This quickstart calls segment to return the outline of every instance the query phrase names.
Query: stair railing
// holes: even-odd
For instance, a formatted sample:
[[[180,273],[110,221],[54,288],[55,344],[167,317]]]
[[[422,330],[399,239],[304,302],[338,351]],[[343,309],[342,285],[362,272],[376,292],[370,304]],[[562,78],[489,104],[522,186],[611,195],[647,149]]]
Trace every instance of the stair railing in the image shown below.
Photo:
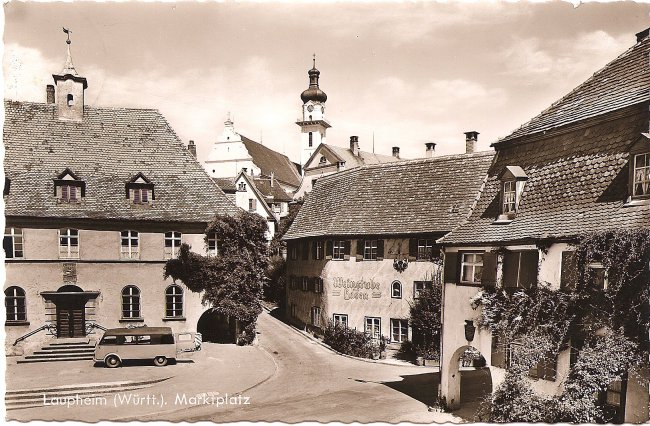
[[[86,328],[85,330],[87,335],[92,333],[93,331],[93,329],[99,329],[106,332],[107,328],[102,326],[99,324],[92,322],[88,322],[90,323],[86,323]]]
[[[13,346],[15,346],[20,342],[26,339],[31,336],[36,334],[42,331],[47,331],[49,334],[57,336],[57,329],[55,324],[49,324],[47,323],[37,329],[30,332],[16,339],[14,343],[13,342]]]

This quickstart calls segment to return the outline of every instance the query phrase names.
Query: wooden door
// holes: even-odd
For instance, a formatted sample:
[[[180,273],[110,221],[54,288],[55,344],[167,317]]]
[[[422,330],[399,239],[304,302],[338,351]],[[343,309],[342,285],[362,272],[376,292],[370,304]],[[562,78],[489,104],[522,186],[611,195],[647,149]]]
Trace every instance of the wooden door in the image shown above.
[[[81,337],[85,336],[85,316],[84,307],[70,307],[66,306],[57,308],[57,337]]]

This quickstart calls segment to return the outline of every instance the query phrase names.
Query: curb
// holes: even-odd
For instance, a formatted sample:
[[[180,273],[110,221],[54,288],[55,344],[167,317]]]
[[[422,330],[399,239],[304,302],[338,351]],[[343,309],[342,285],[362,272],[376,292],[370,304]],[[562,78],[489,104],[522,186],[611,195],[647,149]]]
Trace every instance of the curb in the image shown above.
[[[103,382],[83,384],[78,384],[66,385],[48,388],[29,389],[11,390],[7,390],[5,393],[5,399],[8,395],[9,397],[35,393],[43,394],[43,393],[47,394],[55,392],[82,390],[99,390],[107,388],[114,388],[136,386],[146,385],[159,383],[173,378],[174,376],[164,377],[164,378],[141,381],[130,381],[108,382]]]
[[[394,366],[412,367],[421,369],[426,366],[420,366],[404,363],[405,364],[400,363],[386,362],[379,360],[375,360],[364,358],[357,357],[339,352],[315,337],[308,333],[304,331],[299,329],[293,325],[289,324],[274,317],[272,317],[282,324],[291,329],[298,334],[309,340],[318,344],[334,353],[344,357],[364,362],[378,364]],[[264,308],[269,314],[271,310],[268,310],[265,306]],[[434,366],[429,368],[435,368]]]

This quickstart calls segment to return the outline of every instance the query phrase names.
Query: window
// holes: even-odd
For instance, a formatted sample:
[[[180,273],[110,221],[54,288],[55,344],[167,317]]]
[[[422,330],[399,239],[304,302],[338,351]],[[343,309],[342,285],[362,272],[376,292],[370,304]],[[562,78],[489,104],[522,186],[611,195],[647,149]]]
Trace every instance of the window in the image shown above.
[[[121,231],[121,257],[124,259],[139,259],[139,233],[136,231]]]
[[[364,242],[364,246],[363,259],[366,260],[376,260],[377,258],[377,240],[365,240]]]
[[[650,153],[642,153],[634,156],[633,186],[633,196],[650,196]]]
[[[298,244],[295,242],[290,242],[292,243],[288,243],[289,256],[291,260],[297,260],[298,258]]]
[[[165,316],[168,318],[182,318],[183,314],[183,291],[181,287],[174,284],[166,288],[165,295]]]
[[[54,179],[54,194],[58,202],[63,203],[75,203],[79,202],[81,198],[85,196],[85,182],[78,178],[79,177],[68,168],[67,168]]]
[[[132,192],[132,200],[134,204],[145,204],[149,203],[150,195],[150,190],[145,188],[135,188],[131,190]]]
[[[316,327],[320,327],[321,308],[316,306],[315,306],[311,308],[311,325]]]
[[[333,321],[335,326],[338,326],[336,325],[348,328],[348,315],[346,314],[334,314],[333,317]]]
[[[6,259],[17,258],[23,258],[24,254],[23,251],[23,232],[21,228],[5,228],[5,233],[3,241],[3,246],[5,253]]]
[[[402,297],[402,286],[401,282],[397,281],[394,281],[391,285],[391,297],[401,299]]]
[[[431,289],[433,285],[433,281],[414,281],[414,296],[412,296],[416,299],[419,298],[422,291],[426,289]]]
[[[461,283],[465,283],[480,284],[481,280],[483,265],[483,253],[462,253],[461,262],[461,275],[460,279]]]
[[[238,191],[242,191],[240,192],[246,191],[246,183],[242,182],[241,181],[238,185]]]
[[[319,164],[321,165],[326,164],[327,161],[325,156],[321,156],[319,160]]]
[[[78,230],[74,229],[59,229],[59,258],[79,258],[79,239]]]
[[[302,241],[301,244],[301,256],[302,260],[308,260],[309,256],[309,242],[307,241]]]
[[[217,256],[220,250],[220,242],[217,237],[215,232],[210,232],[207,236],[207,252],[208,256]]]
[[[59,185],[60,192],[59,201],[64,202],[78,202],[77,193],[77,187],[73,185]]]
[[[256,201],[258,200],[254,199],[249,199],[249,201],[248,208],[249,212],[255,212],[256,210],[257,205]]]
[[[538,260],[538,250],[528,250],[530,251],[506,252],[503,259],[503,284],[505,288],[523,288],[528,289],[537,284]]]
[[[165,243],[164,254],[165,259],[170,259],[176,257],[180,248],[181,242],[181,232],[171,231],[165,233],[164,239]]]
[[[317,278],[314,278],[314,292],[317,293],[323,293],[323,289],[324,285],[323,283],[323,279],[319,277],[315,277]]]
[[[433,256],[433,240],[429,239],[418,239],[417,260],[430,260]]]
[[[372,339],[379,339],[381,335],[381,318],[377,317],[365,317],[365,330],[364,328],[365,333],[369,335]]]
[[[322,260],[324,256],[324,243],[322,240],[318,240],[313,242],[314,258],[316,260]]]
[[[402,319],[391,319],[391,342],[402,342],[408,339],[408,320]]]
[[[15,286],[11,286],[5,290],[6,321],[9,322],[13,322],[26,321],[26,301],[25,292],[22,288]]]
[[[67,99],[67,105],[70,107],[74,106],[74,96],[71,94],[67,94],[66,101]]]
[[[133,319],[141,317],[140,298],[140,290],[136,286],[130,285],[125,287],[122,291],[122,319]]]
[[[333,248],[332,259],[337,260],[343,260],[345,259],[346,251],[346,241],[340,240],[334,240],[333,243]]]
[[[308,147],[312,147],[313,145],[313,134],[314,133],[310,132],[308,134]],[[311,121],[311,117],[310,115],[310,119]]]
[[[516,181],[507,181],[503,183],[503,200],[502,213],[506,214],[511,213],[515,213],[516,207]]]
[[[531,377],[541,379],[553,381],[556,379],[557,369],[557,357],[550,353],[549,353],[528,371]]]
[[[301,283],[302,283],[301,287],[302,291],[308,291],[309,289],[309,281],[308,277],[302,277],[302,279]]]
[[[291,317],[296,318],[297,318],[297,305],[292,303],[290,306],[291,310]]]
[[[294,276],[290,276],[289,279],[289,285],[290,289],[294,290],[297,289],[297,284],[296,277]]]
[[[589,272],[590,280],[593,284],[595,288],[605,290],[608,288],[609,275],[608,270],[604,267],[602,263],[592,263],[587,266]]]

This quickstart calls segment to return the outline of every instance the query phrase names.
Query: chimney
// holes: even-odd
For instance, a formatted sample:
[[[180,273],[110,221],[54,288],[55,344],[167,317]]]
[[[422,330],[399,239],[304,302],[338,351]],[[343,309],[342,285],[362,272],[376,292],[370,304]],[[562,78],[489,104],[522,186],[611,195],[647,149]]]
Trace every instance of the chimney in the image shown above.
[[[192,155],[195,159],[197,157],[196,146],[193,140],[190,140],[187,148],[188,150]]]
[[[46,103],[49,104],[54,104],[55,102],[55,90],[54,85],[47,85],[46,88]]]
[[[427,142],[426,144],[425,142],[426,149],[425,154],[425,158],[431,158],[434,156],[436,143],[432,142]]]
[[[358,136],[350,136],[350,150],[352,151],[353,155],[358,156],[360,155],[360,152],[358,140]]]
[[[466,135],[466,153],[474,153],[476,150],[477,139],[479,134],[479,132],[474,131],[471,131],[463,133]]]
[[[400,157],[399,153],[400,149],[399,147],[392,147],[392,156],[398,159],[400,158]]]
[[[636,38],[638,44],[640,42],[644,39],[650,35],[650,28],[648,28],[636,34]]]

